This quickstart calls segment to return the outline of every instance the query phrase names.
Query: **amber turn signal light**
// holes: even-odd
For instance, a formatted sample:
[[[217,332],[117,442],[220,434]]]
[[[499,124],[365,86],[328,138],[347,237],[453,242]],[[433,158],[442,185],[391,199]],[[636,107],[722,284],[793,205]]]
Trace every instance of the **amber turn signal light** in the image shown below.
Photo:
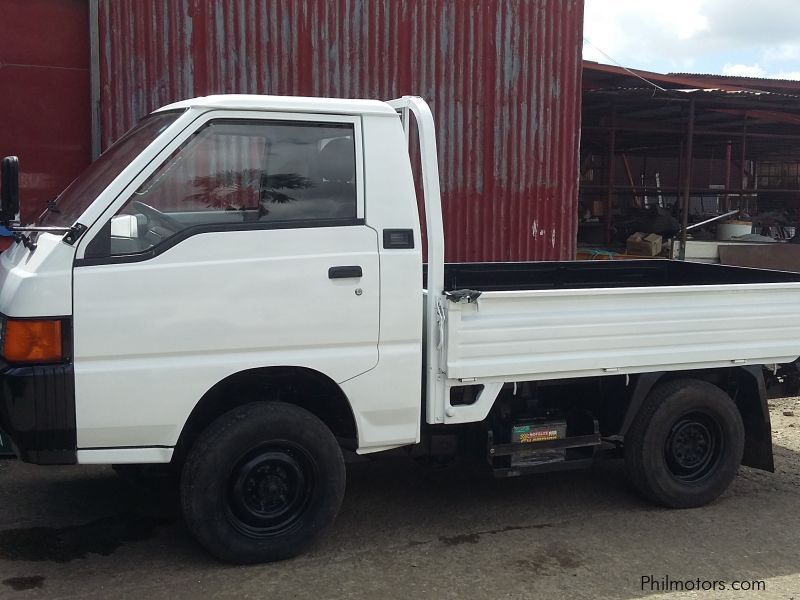
[[[8,319],[5,324],[5,329],[3,337],[3,356],[10,362],[44,362],[59,361],[63,356],[61,320],[20,320]]]

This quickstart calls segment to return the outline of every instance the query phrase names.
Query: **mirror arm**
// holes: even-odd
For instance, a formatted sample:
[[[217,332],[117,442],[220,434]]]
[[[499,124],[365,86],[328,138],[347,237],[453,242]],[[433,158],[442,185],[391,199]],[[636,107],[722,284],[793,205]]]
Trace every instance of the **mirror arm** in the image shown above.
[[[70,232],[74,228],[70,227],[62,227],[40,226],[21,226],[12,224],[7,228],[13,232],[44,232],[58,234],[65,234]]]
[[[32,251],[36,249],[37,245],[30,237],[22,232],[43,233],[64,234],[63,241],[70,245],[74,245],[87,230],[86,226],[80,223],[77,223],[71,227],[33,226],[22,226],[11,224],[5,225],[12,234],[13,239],[17,242],[21,242],[26,248]]]

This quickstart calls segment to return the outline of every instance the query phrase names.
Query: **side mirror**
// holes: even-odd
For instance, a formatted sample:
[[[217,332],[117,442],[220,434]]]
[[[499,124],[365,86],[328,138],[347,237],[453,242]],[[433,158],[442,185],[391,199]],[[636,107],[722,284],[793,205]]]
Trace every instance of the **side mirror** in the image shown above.
[[[19,159],[14,156],[4,157],[0,171],[1,178],[0,183],[0,222],[7,224],[15,220],[19,210]]]
[[[134,215],[122,214],[112,217],[110,227],[112,237],[130,238],[134,239],[138,237],[139,226],[137,217]]]

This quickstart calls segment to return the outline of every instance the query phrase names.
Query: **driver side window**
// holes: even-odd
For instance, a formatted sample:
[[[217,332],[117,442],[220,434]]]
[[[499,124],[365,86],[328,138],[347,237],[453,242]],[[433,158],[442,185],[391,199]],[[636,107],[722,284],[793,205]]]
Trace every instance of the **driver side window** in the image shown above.
[[[150,175],[87,248],[86,257],[138,255],[147,254],[167,240],[177,241],[195,233],[210,231],[308,226],[311,220],[315,226],[348,225],[356,221],[357,209],[354,128],[352,124],[269,121],[218,120],[210,122],[194,134]]]

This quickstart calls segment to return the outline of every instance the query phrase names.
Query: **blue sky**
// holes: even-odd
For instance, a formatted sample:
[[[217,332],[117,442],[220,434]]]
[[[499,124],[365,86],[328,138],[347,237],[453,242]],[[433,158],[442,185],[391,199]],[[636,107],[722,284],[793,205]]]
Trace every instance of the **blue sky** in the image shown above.
[[[614,64],[601,51],[625,66],[660,72],[687,72],[800,79],[800,0],[585,0],[586,6],[584,36],[591,44],[584,43],[584,58]]]

